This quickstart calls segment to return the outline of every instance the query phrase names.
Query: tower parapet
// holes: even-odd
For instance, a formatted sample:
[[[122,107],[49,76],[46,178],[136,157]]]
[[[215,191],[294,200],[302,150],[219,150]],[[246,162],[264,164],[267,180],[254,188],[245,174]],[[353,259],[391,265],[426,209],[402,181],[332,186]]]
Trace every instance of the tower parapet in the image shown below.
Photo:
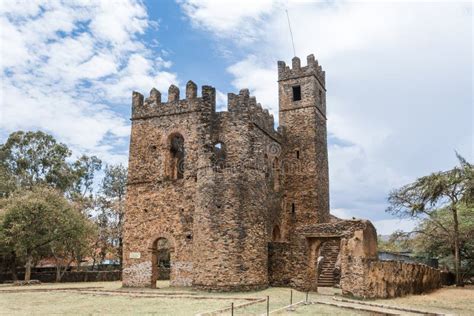
[[[301,60],[297,57],[292,58],[292,68],[286,65],[285,61],[278,61],[278,81],[299,78],[307,76],[315,76],[320,83],[323,88],[325,88],[325,72],[319,64],[315,58],[313,54],[307,55],[307,65],[301,68]]]
[[[202,97],[197,97],[197,86],[194,82],[189,81],[186,86],[186,99],[180,99],[180,92],[178,87],[174,85],[171,85],[168,90],[168,102],[162,102],[161,92],[154,88],[150,91],[149,97],[145,98],[141,93],[134,91],[132,95],[132,119],[141,119],[151,117],[157,117],[185,113],[202,111],[215,112],[215,108],[216,104],[215,99],[215,88],[210,86],[202,86]]]
[[[274,117],[267,109],[263,109],[262,105],[258,103],[255,96],[251,96],[248,89],[241,89],[238,95],[231,93],[228,94],[228,109],[229,113],[244,113],[248,115],[251,122],[261,129],[266,133],[277,140],[281,140],[281,135],[278,130],[275,130],[274,123]]]

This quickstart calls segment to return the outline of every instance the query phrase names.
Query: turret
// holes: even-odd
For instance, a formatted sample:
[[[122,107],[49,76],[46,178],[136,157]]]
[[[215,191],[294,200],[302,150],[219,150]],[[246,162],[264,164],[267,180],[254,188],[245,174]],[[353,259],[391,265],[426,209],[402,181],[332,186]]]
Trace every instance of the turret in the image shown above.
[[[278,61],[279,105],[279,123],[285,131],[286,142],[284,150],[284,162],[291,165],[290,172],[285,174],[285,187],[287,222],[287,230],[297,231],[306,225],[329,221],[329,196],[327,142],[325,89],[325,74],[313,55],[308,55],[306,66],[302,66],[299,57],[293,57],[291,69],[282,61]]]

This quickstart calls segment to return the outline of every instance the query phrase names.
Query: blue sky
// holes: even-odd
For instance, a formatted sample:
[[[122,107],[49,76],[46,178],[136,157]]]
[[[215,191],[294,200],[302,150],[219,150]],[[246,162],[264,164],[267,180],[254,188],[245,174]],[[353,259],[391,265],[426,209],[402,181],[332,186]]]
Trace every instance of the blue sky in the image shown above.
[[[262,104],[277,116],[276,62],[281,59],[289,63],[293,55],[285,11],[290,13],[297,54],[303,59],[313,52],[327,73],[331,206],[333,213],[341,217],[370,218],[384,235],[398,228],[411,229],[412,223],[392,218],[384,212],[389,191],[430,172],[448,169],[456,164],[455,149],[473,161],[472,2],[351,1],[227,0],[140,1],[136,0],[92,1],[5,1],[0,2],[0,22],[2,87],[0,91],[0,137],[3,142],[11,131],[40,129],[50,133],[73,149],[75,154],[85,153],[95,155],[110,163],[126,163],[130,129],[130,111],[131,91],[136,90],[146,95],[153,86],[165,93],[172,82],[182,87],[190,78],[199,85],[209,84],[216,87],[221,108],[226,104],[226,94],[248,87]]]

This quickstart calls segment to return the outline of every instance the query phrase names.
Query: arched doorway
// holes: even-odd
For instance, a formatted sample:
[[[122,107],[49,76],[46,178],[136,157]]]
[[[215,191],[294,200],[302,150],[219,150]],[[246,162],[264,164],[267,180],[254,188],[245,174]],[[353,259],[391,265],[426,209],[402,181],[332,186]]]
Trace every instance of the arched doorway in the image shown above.
[[[160,237],[154,241],[152,248],[152,267],[151,288],[156,288],[156,284],[158,280],[169,280],[171,272],[171,256],[172,250],[169,240],[163,237]]]
[[[339,283],[338,276],[338,267],[337,262],[340,250],[340,238],[336,236],[332,237],[317,237],[307,238],[309,251],[308,256],[308,289],[316,292],[318,287],[332,287],[337,283]]]

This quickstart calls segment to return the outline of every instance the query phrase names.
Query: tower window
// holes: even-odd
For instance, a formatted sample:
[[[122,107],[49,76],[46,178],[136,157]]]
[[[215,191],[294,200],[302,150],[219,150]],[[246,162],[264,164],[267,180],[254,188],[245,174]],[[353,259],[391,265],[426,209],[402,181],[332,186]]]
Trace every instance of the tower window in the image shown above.
[[[185,154],[184,143],[184,139],[182,135],[177,133],[170,136],[169,163],[169,174],[172,179],[183,179],[184,171],[184,158]]]
[[[298,150],[296,150],[296,158],[299,159],[300,157],[300,151]]]
[[[213,145],[211,160],[215,167],[219,169],[223,169],[225,165],[226,155],[226,149],[225,144],[221,142],[218,142]]]
[[[292,87],[293,97],[293,101],[297,101],[301,100],[301,87],[299,86],[294,86]]]
[[[322,106],[323,102],[322,95],[322,90],[319,90],[319,97],[320,103]]]
[[[294,215],[296,211],[295,204],[296,203],[292,203],[291,207],[291,211],[293,215]]]

